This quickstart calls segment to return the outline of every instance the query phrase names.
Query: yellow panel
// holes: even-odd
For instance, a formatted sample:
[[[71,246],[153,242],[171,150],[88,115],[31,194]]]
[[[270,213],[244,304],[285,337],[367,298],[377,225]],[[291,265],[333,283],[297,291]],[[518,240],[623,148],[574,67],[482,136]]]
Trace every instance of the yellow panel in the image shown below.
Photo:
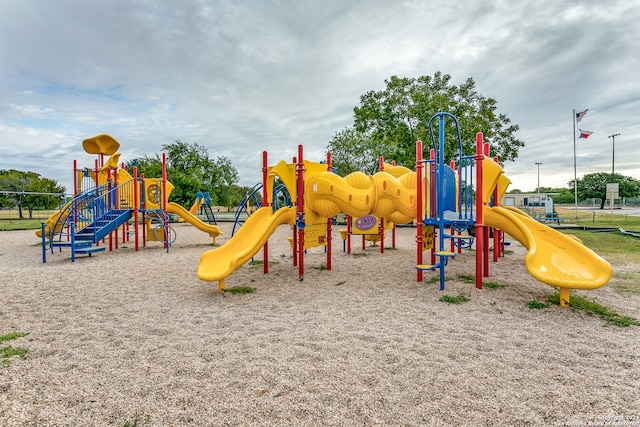
[[[422,250],[424,251],[435,247],[435,226],[422,226]]]
[[[305,241],[304,248],[305,250],[310,248],[327,245],[327,234],[326,223],[322,224],[316,224],[306,225],[304,231],[304,235]]]

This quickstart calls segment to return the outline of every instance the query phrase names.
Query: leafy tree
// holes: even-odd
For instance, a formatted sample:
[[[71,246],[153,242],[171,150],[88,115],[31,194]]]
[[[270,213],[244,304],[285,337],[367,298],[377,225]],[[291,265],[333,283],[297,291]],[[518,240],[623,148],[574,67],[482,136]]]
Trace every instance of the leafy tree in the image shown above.
[[[619,183],[619,197],[637,197],[640,193],[640,181],[632,177],[602,172],[589,174],[584,175],[582,179],[578,179],[577,185],[579,200],[584,200],[593,198],[600,199],[600,209],[604,209],[604,204],[607,199],[606,185],[610,183]],[[574,186],[574,180],[570,180],[568,184],[573,190]]]
[[[0,205],[3,207],[17,207],[19,212],[19,217],[24,218],[23,209],[27,209],[29,214],[29,218],[33,218],[33,212],[34,208],[52,209],[59,207],[63,195],[66,190],[64,186],[60,186],[55,180],[45,178],[34,172],[25,172],[13,169],[9,170],[0,170],[0,190],[7,191],[0,198]]]
[[[415,166],[415,142],[421,138],[427,150],[431,145],[429,121],[437,112],[448,112],[456,116],[458,120],[464,156],[472,154],[475,149],[475,133],[483,131],[485,141],[491,144],[492,155],[498,156],[502,161],[515,159],[524,142],[513,136],[520,126],[511,123],[507,116],[496,112],[497,101],[477,93],[474,80],[469,78],[459,86],[451,85],[451,75],[438,72],[431,76],[423,76],[416,78],[401,78],[394,76],[385,81],[386,89],[379,91],[369,91],[360,97],[360,106],[354,107],[354,125],[336,134],[328,146],[341,176],[357,167],[367,170],[377,169],[378,155],[408,167]],[[457,159],[459,149],[453,123],[448,118],[445,122],[445,160]],[[438,122],[434,121],[432,130],[436,140],[438,136]]]
[[[174,143],[161,146],[167,157],[167,178],[175,187],[170,197],[170,201],[189,207],[193,202],[198,191],[209,191],[213,204],[224,204],[228,203],[232,194],[231,188],[239,179],[237,171],[228,158],[224,156],[219,156],[214,159],[210,158],[206,147],[201,146],[196,143],[190,144],[178,140]],[[129,164],[130,167],[136,164],[139,174],[144,173],[146,177],[162,177],[162,163],[161,156],[157,154],[153,156],[144,156]]]
[[[568,203],[573,203],[575,199],[575,195],[572,189],[564,187],[560,188],[541,187],[539,192],[549,194],[555,204]]]
[[[373,139],[369,138],[363,133],[358,131],[354,126],[350,128],[346,128],[336,134],[329,146],[332,156],[332,165],[338,168],[338,173],[343,176],[356,171],[360,171],[369,174],[373,174],[379,169],[379,163],[378,159],[382,152],[377,149]]]
[[[133,175],[133,167],[137,168],[138,177],[143,174],[147,177],[162,177],[162,161],[160,156],[156,154],[157,155],[151,156],[145,155],[144,157],[138,158],[131,161],[126,165],[130,173]]]

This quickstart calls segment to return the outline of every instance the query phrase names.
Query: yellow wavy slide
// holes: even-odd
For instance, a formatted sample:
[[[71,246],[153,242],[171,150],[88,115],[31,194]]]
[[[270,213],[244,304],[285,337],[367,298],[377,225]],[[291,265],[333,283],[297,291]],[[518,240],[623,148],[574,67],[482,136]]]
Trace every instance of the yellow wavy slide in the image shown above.
[[[568,289],[595,289],[603,286],[609,281],[612,271],[610,264],[578,240],[540,223],[523,212],[515,208],[494,207],[483,209],[484,225],[497,228],[502,230],[517,240],[529,250],[525,258],[525,264],[530,274],[539,281],[560,288],[561,303],[569,300]]]
[[[201,280],[210,281],[218,281],[220,290],[224,289],[224,279],[247,262],[260,250],[277,227],[284,224],[293,224],[296,217],[296,211],[294,207],[284,207],[272,213],[272,207],[262,207],[248,217],[246,221],[236,234],[228,241],[220,247],[206,252],[201,255],[197,274]]]

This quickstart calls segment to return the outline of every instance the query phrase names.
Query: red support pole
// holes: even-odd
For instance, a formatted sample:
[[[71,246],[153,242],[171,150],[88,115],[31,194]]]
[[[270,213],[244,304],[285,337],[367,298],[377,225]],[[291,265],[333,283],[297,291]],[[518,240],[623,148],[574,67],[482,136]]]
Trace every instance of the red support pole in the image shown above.
[[[423,171],[424,165],[422,157],[422,141],[418,140],[416,143],[416,164],[415,166],[416,172],[416,242],[417,256],[416,265],[422,265],[423,261],[423,253],[422,249],[423,243],[423,233],[422,229],[423,225]],[[423,278],[423,273],[421,269],[417,269],[417,282],[422,282]]]
[[[457,190],[457,185],[456,188],[455,196],[456,204],[456,211],[460,213],[460,207],[459,209],[460,202],[459,197],[458,199],[459,194]],[[455,252],[454,242],[454,238],[452,236],[450,239],[450,252]],[[455,164],[454,160],[450,160],[450,164],[449,165],[451,170],[455,172],[456,171]],[[456,233],[453,227],[451,226],[449,235],[454,236]]]
[[[347,226],[347,254],[350,254],[351,252],[351,216],[349,215],[346,216]]]
[[[490,227],[484,227],[484,233],[483,237],[484,241],[483,264],[483,277],[489,277],[489,262],[490,240]],[[489,143],[484,143],[483,148],[484,156],[489,157],[490,155],[490,148]],[[483,202],[488,205],[490,203],[490,199]]]
[[[296,168],[297,172],[297,220],[301,223],[302,227],[298,226],[298,236],[299,276],[301,282],[304,278],[304,218],[304,165],[303,156],[303,147],[300,143],[298,147],[298,160]]]
[[[139,187],[140,183],[138,177],[137,166],[134,166],[133,171],[134,184],[133,188],[134,194],[134,234],[135,248],[135,252],[139,252],[139,224],[138,226],[139,218]]]
[[[396,224],[394,224],[392,228],[392,248],[396,249]]]
[[[269,195],[267,187],[268,175],[268,158],[267,151],[263,151],[262,182],[263,180],[263,197],[262,204],[264,208],[270,206],[268,199]],[[268,274],[268,239],[263,246],[263,274]]]
[[[501,253],[500,236],[500,232],[497,228],[493,228],[493,249],[494,247],[493,256],[493,261],[494,263],[498,262],[498,259]],[[498,199],[498,188],[497,185],[493,192],[493,206],[499,206],[500,202]],[[498,164],[498,158],[494,156],[493,160]]]
[[[379,230],[380,250],[380,254],[384,253],[384,218],[380,218],[379,226]],[[379,156],[379,170],[380,172],[384,171],[384,160],[383,156]]]
[[[113,168],[113,197],[115,197],[115,208],[120,210],[120,201],[118,183],[118,170]],[[120,248],[119,247],[118,230],[117,229],[112,233],[114,234],[115,248],[116,249]],[[124,234],[123,237],[124,240]],[[123,229],[124,231],[124,226]]]
[[[476,288],[482,289],[482,271],[482,254],[484,249],[483,238],[484,233],[483,216],[483,204],[482,189],[483,181],[482,177],[483,171],[483,167],[482,162],[484,157],[482,148],[483,142],[483,134],[479,131],[476,135],[476,154],[474,158],[476,162],[476,247]]]
[[[437,195],[435,189],[435,182],[436,184],[435,175],[435,149],[431,148],[430,151],[430,159],[431,161],[429,165],[430,177],[430,217],[433,218],[436,216],[437,209],[436,208],[436,201]]]
[[[166,184],[167,180],[166,163],[166,153],[163,153],[162,158],[162,202],[161,200],[163,213],[167,217],[167,205]],[[168,237],[169,230],[169,226],[164,221],[164,247],[168,253],[169,245],[169,235]]]
[[[74,160],[73,162],[74,180],[73,178],[74,185],[73,194],[75,197],[78,193],[78,187],[77,183],[78,179],[77,166],[77,160]]]
[[[146,247],[147,235],[147,225],[146,227],[147,218],[143,216],[143,225],[142,229],[143,239],[143,247]],[[145,192],[145,196],[141,201],[141,205],[142,209],[146,210],[146,194]],[[142,185],[144,188],[144,180],[145,176],[143,172],[140,177],[141,177]]]
[[[112,201],[112,194],[111,192],[113,188],[112,179],[112,172],[111,168],[107,168],[107,192],[106,209],[109,210],[113,208]],[[113,251],[113,236],[114,232],[113,231],[108,234],[109,251]],[[116,234],[116,243],[117,241],[117,232]]]
[[[332,218],[328,218],[327,221],[327,260],[326,262],[327,270],[331,270],[332,264],[331,266],[332,256]],[[327,152],[327,168],[328,172],[332,172],[332,157],[330,152]]]
[[[298,258],[297,254],[298,254],[297,250],[298,246],[297,239],[298,230],[297,225],[297,221],[294,221],[294,224],[292,229],[293,239],[292,250],[293,266],[298,266]],[[297,157],[293,157],[292,163],[296,165],[297,165]],[[297,195],[295,201],[297,207]]]
[[[430,175],[430,218],[435,218],[437,210],[436,201],[437,201],[436,182],[435,157],[435,149],[431,148],[430,151],[430,159],[431,161],[429,165]],[[431,264],[434,265],[436,264],[435,253],[435,239],[434,241],[434,247],[432,247],[430,252],[431,256]]]

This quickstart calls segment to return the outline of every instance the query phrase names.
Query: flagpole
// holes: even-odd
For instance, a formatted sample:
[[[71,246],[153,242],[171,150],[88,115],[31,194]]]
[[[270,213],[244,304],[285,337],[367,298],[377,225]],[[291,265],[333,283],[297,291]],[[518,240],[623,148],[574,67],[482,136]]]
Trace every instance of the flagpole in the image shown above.
[[[574,190],[575,212],[575,219],[579,218],[578,217],[578,211],[577,182],[577,177],[576,154],[576,134],[575,130],[576,126],[576,111],[574,108],[573,111],[572,119],[573,125],[573,133],[574,169]]]

